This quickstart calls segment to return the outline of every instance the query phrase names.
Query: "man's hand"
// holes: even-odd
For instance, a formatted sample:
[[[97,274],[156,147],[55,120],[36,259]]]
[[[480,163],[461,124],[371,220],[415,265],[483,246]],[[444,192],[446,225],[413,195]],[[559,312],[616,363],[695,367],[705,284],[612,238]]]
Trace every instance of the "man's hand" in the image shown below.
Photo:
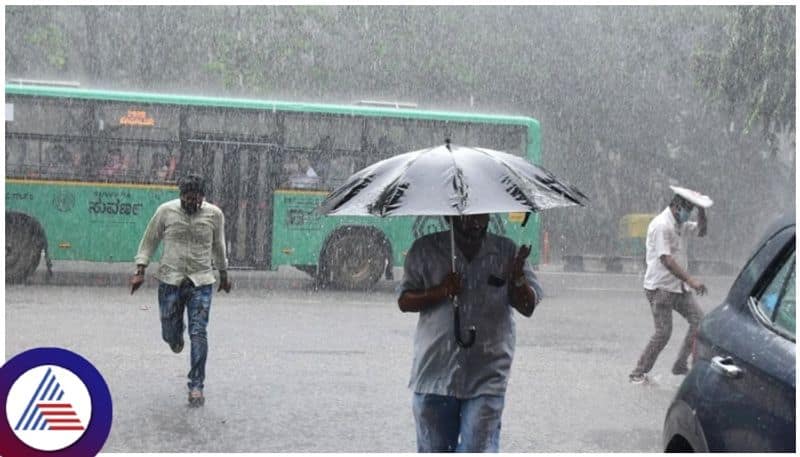
[[[217,292],[224,291],[229,294],[232,287],[232,282],[229,280],[227,272],[223,270],[219,272],[220,278],[220,284]]]
[[[682,268],[678,264],[671,255],[663,254],[660,258],[662,263],[671,273],[694,289],[698,295],[704,295],[707,291],[706,286],[692,277]]]
[[[515,283],[517,281],[525,281],[524,268],[525,262],[531,251],[531,245],[521,245],[516,255],[512,261],[509,270],[509,275],[508,280],[510,285]]]
[[[707,289],[705,285],[702,283],[693,278],[688,278],[690,279],[686,282],[691,288],[695,290],[698,295],[703,295],[707,293]]]
[[[449,272],[439,286],[441,289],[442,287],[444,291],[446,296],[452,297],[460,293],[462,287],[461,282],[461,276],[457,273],[453,272]]]
[[[131,277],[129,282],[131,289],[131,296],[144,282],[145,278],[144,274],[145,268],[143,265],[137,265],[137,269],[135,273]]]

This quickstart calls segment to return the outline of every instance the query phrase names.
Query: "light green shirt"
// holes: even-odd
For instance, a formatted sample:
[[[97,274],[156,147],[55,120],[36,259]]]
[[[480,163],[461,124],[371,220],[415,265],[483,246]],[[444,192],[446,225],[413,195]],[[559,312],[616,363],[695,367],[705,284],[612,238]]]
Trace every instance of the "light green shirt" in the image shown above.
[[[179,285],[185,278],[189,278],[196,287],[215,283],[213,269],[226,270],[228,266],[226,254],[224,231],[224,216],[219,207],[204,201],[198,211],[191,216],[182,210],[179,199],[174,199],[159,206],[149,222],[141,241],[135,259],[136,264],[147,265],[162,239],[164,243],[164,251],[155,277],[162,282],[173,285]]]

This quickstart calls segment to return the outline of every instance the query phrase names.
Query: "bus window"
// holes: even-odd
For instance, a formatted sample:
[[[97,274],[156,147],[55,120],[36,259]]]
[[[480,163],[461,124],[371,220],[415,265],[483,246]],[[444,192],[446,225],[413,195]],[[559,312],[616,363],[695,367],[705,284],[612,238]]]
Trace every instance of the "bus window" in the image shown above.
[[[361,141],[363,129],[363,118],[314,114],[313,113],[297,114],[285,115],[285,143],[287,159],[298,159],[300,154],[305,154],[310,162],[317,175],[325,175],[329,160],[341,154],[361,151]]]
[[[149,162],[147,176],[143,177],[143,181],[160,182],[166,182],[174,180],[174,176],[176,168],[176,157],[167,146],[162,146],[154,149],[152,153],[151,157],[143,157],[143,161]],[[146,156],[148,154],[142,154]]]
[[[13,137],[6,137],[6,173],[8,177],[17,178],[33,177],[38,176],[39,161],[38,146],[33,140],[29,140]]]
[[[6,133],[42,134],[46,135],[56,133],[70,135],[78,135],[82,134],[89,118],[86,101],[74,100],[66,102],[60,100],[43,98],[41,99],[20,101],[14,102],[14,122],[6,122]]]
[[[97,171],[97,175],[100,179],[118,181],[123,180],[124,176],[128,173],[128,169],[130,164],[129,157],[123,154],[122,150],[118,148],[113,148],[108,150],[104,156],[100,167]]]
[[[343,184],[350,175],[355,172],[355,161],[353,157],[349,155],[332,158],[325,181],[325,186],[326,190],[332,190]]]
[[[76,175],[80,162],[80,155],[76,152],[75,158],[63,145],[56,143],[51,143],[44,148],[44,161],[42,165],[41,175],[50,178],[65,179],[72,178]]]
[[[367,124],[367,141],[370,146],[372,156],[368,158],[367,163],[387,158],[397,154],[408,152],[443,144],[449,134],[444,122],[438,121],[395,119],[385,119],[368,119]]]
[[[320,178],[306,154],[302,154],[290,159],[284,163],[284,174],[285,178],[284,187],[299,189],[316,189],[320,187]]]
[[[297,114],[286,114],[284,123],[286,134],[286,146],[290,148],[299,148],[311,150],[315,150],[321,145],[329,145],[328,150],[360,150],[363,122],[362,118],[315,114],[311,113]]]

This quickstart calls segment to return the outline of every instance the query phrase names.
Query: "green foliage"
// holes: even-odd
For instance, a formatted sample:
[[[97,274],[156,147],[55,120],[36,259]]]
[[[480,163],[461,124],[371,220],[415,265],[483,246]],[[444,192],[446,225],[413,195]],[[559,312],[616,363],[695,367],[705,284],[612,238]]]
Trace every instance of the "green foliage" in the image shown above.
[[[787,129],[795,131],[795,9],[791,6],[738,6],[728,14],[726,28],[727,44],[720,50],[699,50],[694,59],[694,68],[698,83],[707,90],[710,97],[725,104],[730,114],[747,132],[757,126],[761,127],[763,135],[769,139],[776,130]]]
[[[51,25],[47,25],[31,32],[26,38],[30,43],[41,48],[48,62],[55,68],[60,70],[63,69],[66,63],[66,45],[63,33],[59,28]]]

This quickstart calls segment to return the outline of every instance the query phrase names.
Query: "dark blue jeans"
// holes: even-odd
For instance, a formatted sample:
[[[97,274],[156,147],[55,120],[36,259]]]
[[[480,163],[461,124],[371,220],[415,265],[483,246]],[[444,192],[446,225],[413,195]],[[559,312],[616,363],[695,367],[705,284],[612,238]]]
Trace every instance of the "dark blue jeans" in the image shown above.
[[[177,344],[183,337],[184,326],[183,315],[185,307],[188,317],[188,328],[191,345],[191,366],[188,375],[189,380],[188,385],[189,389],[197,388],[202,390],[205,376],[205,367],[208,349],[206,328],[208,324],[212,292],[212,285],[195,287],[188,279],[179,286],[172,285],[161,282],[158,289],[158,296],[163,340],[171,345]]]

